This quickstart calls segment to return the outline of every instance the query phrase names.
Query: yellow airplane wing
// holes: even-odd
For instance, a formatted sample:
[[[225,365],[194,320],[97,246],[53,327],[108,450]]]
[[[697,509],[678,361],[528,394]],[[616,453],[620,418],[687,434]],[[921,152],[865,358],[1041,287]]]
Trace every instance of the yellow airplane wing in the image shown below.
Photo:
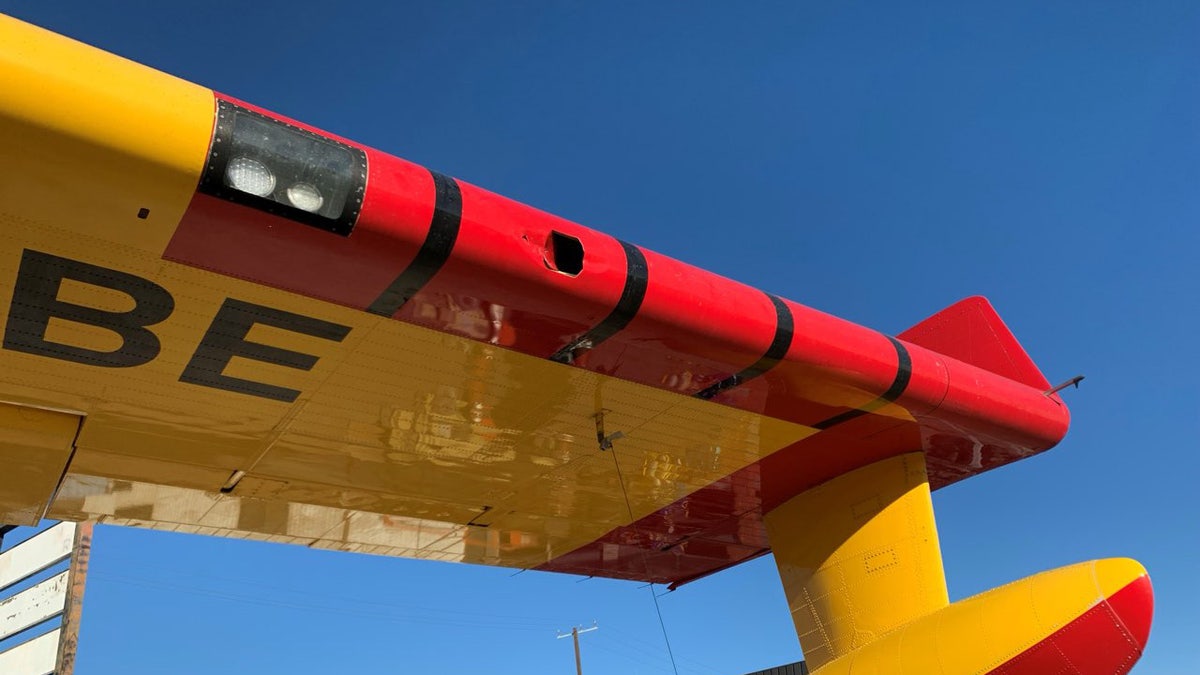
[[[821,672],[1120,672],[1140,654],[1150,622],[1150,585],[1137,563],[1104,561],[1034,577],[1011,589],[948,605],[928,491],[1050,448],[1066,433],[1068,411],[984,299],[970,298],[895,338],[711,274],[378,151],[7,18],[0,18],[0,438],[0,522],[32,523],[45,516],[287,542],[315,547],[680,584],[775,549],[803,648]],[[959,641],[982,623],[1003,619],[988,649],[963,649]],[[1043,670],[1061,656],[1076,670]]]

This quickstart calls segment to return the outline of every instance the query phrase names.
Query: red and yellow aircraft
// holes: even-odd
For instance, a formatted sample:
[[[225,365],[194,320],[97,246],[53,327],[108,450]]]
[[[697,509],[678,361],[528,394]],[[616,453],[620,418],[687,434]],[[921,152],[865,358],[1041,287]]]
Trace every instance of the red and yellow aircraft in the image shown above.
[[[971,297],[892,337],[717,276],[385,154],[9,18],[0,18],[0,451],[0,523],[31,524],[46,516],[294,543],[323,548],[680,584],[773,551],[806,659],[818,673],[1019,674],[1125,674],[1145,648],[1153,595],[1144,568],[1128,559],[1097,560],[1051,571],[951,604],[948,599],[929,491],[1053,447],[1068,429],[1068,409],[985,300]]]

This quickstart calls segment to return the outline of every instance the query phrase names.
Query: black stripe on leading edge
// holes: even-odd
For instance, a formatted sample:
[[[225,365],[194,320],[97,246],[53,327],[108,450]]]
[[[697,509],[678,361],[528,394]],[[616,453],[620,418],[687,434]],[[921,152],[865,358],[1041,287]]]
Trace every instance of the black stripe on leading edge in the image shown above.
[[[848,411],[813,425],[817,429],[824,430],[869,413],[886,403],[894,401],[902,395],[910,382],[912,371],[912,364],[910,355],[901,342],[890,336],[886,336],[896,350],[898,359],[898,368],[897,373],[889,389],[876,399],[861,408]]]
[[[626,257],[627,275],[621,295],[615,307],[604,320],[560,349],[550,356],[551,360],[562,363],[572,363],[578,352],[593,348],[614,335],[626,326],[637,313],[644,299],[648,282],[648,271],[645,257],[639,248],[626,242],[618,240],[624,251]]]
[[[435,205],[430,227],[425,240],[413,261],[366,310],[372,313],[384,316],[391,316],[429,282],[450,256],[460,228],[462,211],[462,199],[458,184],[454,179],[431,170],[435,188]]]
[[[783,359],[791,345],[794,334],[794,322],[792,314],[780,298],[768,293],[767,296],[774,306],[776,317],[776,331],[772,342],[763,356],[751,366],[700,391],[695,396],[708,401],[722,391],[732,388],[767,372]]]

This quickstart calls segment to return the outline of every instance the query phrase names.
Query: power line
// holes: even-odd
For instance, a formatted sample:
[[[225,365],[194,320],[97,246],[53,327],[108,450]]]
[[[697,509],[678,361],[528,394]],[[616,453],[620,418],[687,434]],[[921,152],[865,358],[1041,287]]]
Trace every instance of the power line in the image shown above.
[[[597,429],[597,436],[600,441],[600,451],[610,451],[613,457],[617,475],[629,516],[631,525],[636,520],[616,452],[615,441],[623,437],[623,433],[618,431],[610,435],[605,435],[603,427],[603,410],[596,415]],[[669,638],[653,582],[648,587],[652,598],[674,674],[679,675],[678,669]],[[649,577],[649,566],[647,562],[648,553],[643,549],[643,565]]]
[[[365,618],[371,618],[406,623],[432,624],[497,630],[532,631],[546,630],[543,623],[541,628],[531,624],[519,625],[510,621],[488,621],[486,616],[477,621],[466,621],[453,617],[426,616],[374,610],[357,609],[326,604],[265,597],[241,593],[200,588],[117,576],[104,573],[93,573],[92,578],[99,580],[153,589],[262,606]]]
[[[661,649],[655,644],[642,638],[636,634],[625,631],[614,626],[608,626],[609,632],[620,639],[622,648],[631,650],[643,655],[648,655],[658,659],[663,656]],[[726,671],[685,655],[676,656],[680,663],[686,666],[690,665],[694,669],[700,669],[719,674]]]
[[[260,606],[355,617],[380,619],[393,622],[429,624],[466,628],[520,632],[526,634],[543,631],[552,626],[554,619],[546,615],[538,616],[485,612],[477,608],[471,611],[420,605],[399,598],[383,600],[369,599],[343,594],[324,593],[317,589],[267,583],[257,579],[156,564],[145,559],[107,553],[105,560],[116,562],[121,568],[139,576],[127,576],[94,570],[91,575],[93,580]],[[664,656],[661,647],[651,639],[607,626],[616,635],[620,635],[620,644],[611,646],[604,639],[593,643],[593,647],[637,663]],[[181,579],[154,579],[133,570],[137,568],[221,584],[219,588],[191,583]],[[722,672],[712,666],[685,656],[674,656],[686,670],[698,668],[713,673]],[[244,590],[236,586],[250,586]],[[267,595],[261,591],[275,591]]]
[[[478,609],[469,611],[419,605],[398,599],[377,600],[351,596],[346,594],[323,593],[318,590],[265,583],[253,578],[241,578],[151,564],[139,559],[117,556],[105,556],[120,560],[120,568],[137,567],[165,572],[173,576],[185,576],[214,581],[224,584],[236,584],[250,586],[255,590],[268,590],[303,596],[307,600],[317,597],[342,603],[350,603],[380,607],[390,610],[403,609],[418,612],[461,615],[471,618],[483,618],[501,620],[508,624],[523,624],[531,627],[539,626],[543,629],[554,621],[550,617],[492,613],[482,614]],[[94,572],[92,576],[106,577],[112,580],[137,585],[142,581],[148,581],[143,577],[134,578],[113,576],[102,572]],[[162,585],[172,585],[171,581],[147,580]],[[236,594],[238,592],[221,589],[222,593]],[[172,586],[172,588],[184,589],[192,587]],[[243,597],[256,597],[251,594]]]

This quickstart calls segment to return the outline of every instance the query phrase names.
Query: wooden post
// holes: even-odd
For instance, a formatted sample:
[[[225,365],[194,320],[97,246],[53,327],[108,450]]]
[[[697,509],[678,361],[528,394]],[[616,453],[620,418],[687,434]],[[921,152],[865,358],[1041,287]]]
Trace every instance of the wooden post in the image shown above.
[[[72,553],[68,570],[68,590],[63,615],[55,675],[72,675],[77,653],[80,622],[82,615],[82,605],[89,561],[94,522],[89,521],[77,523]]]
[[[578,633],[578,627],[572,627],[572,634],[574,645],[575,655],[575,659],[577,670],[577,675],[582,675],[581,660]]]

